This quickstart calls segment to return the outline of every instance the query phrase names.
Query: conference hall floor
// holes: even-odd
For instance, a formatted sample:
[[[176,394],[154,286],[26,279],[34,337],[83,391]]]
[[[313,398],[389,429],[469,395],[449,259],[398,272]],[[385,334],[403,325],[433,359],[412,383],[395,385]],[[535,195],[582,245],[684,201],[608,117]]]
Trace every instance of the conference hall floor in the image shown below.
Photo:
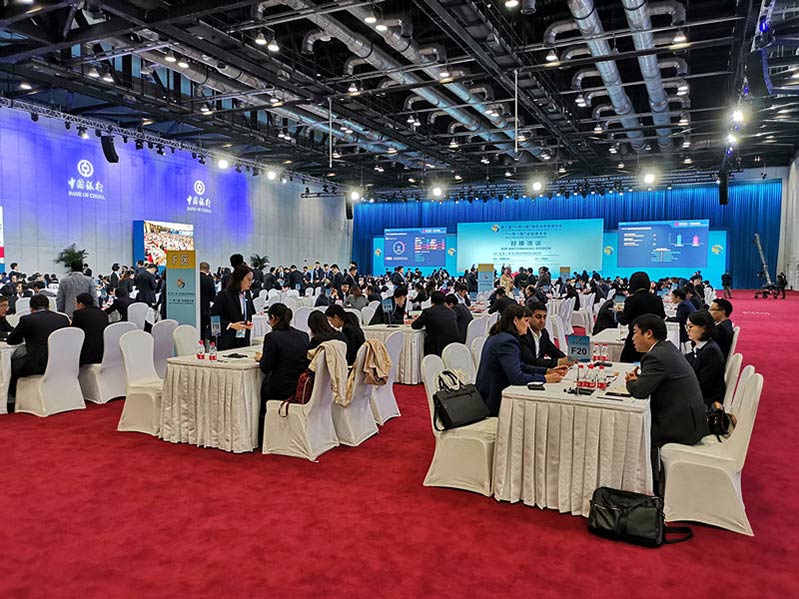
[[[743,478],[743,492],[755,538],[695,524],[693,541],[653,550],[609,542],[590,536],[583,518],[500,502],[467,492],[421,486],[434,446],[422,387],[396,386],[402,417],[389,422],[378,435],[357,448],[340,447],[322,456],[319,463],[256,454],[232,455],[216,450],[170,444],[144,435],[115,432],[122,401],[43,419],[26,415],[0,416],[1,469],[0,588],[1,597],[598,597],[785,597],[799,594],[799,475],[796,468],[799,410],[791,374],[799,359],[796,335],[799,330],[798,292],[786,300],[753,300],[750,292],[736,291],[734,321],[742,327],[738,351],[765,376],[765,386]]]

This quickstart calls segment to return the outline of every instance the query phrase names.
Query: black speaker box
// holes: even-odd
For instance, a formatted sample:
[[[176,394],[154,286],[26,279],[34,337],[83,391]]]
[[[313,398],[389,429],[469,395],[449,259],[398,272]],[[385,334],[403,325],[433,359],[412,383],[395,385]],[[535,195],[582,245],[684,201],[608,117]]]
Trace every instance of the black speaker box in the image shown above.
[[[350,201],[346,200],[346,216],[347,220],[353,220],[353,207]]]
[[[110,163],[119,163],[119,158],[114,146],[114,138],[111,136],[101,136],[101,143],[102,147],[106,160]]]
[[[719,201],[720,205],[728,205],[728,173],[719,173]]]

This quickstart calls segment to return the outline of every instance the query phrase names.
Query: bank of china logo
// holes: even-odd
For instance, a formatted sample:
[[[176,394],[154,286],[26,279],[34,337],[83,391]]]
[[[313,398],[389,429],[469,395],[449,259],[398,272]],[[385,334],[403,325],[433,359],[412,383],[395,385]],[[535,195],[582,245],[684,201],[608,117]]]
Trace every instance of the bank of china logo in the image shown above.
[[[206,187],[203,181],[197,179],[194,183],[194,190],[196,194],[200,195],[204,195],[206,190]]]
[[[382,255],[382,250],[380,248],[376,248],[375,251],[375,255],[379,257],[380,256]]]
[[[500,228],[501,227],[497,224],[493,224],[495,225],[492,225],[491,230],[495,233],[499,232]]]
[[[94,172],[94,168],[91,162],[85,159],[79,161],[77,167],[78,173],[83,177],[91,177]]]
[[[722,254],[724,249],[722,245],[718,244],[716,244],[711,247],[712,254],[713,253],[716,255],[720,255]]]
[[[605,254],[609,256],[613,255],[615,250],[614,249],[612,246],[606,246],[603,251],[604,251]]]
[[[456,249],[454,248],[449,248],[448,251],[449,256],[454,256],[456,252]]]

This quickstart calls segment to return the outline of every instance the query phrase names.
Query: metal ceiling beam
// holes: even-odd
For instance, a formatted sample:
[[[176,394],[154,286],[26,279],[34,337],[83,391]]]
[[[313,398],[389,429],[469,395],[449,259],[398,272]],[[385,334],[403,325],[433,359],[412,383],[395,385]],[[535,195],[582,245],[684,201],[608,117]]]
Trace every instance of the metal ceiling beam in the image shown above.
[[[77,0],[63,0],[48,4],[44,4],[16,6],[6,6],[2,11],[2,17],[0,17],[0,29],[6,29],[12,24],[23,21],[30,18],[41,16],[48,13],[68,7],[74,4]]]

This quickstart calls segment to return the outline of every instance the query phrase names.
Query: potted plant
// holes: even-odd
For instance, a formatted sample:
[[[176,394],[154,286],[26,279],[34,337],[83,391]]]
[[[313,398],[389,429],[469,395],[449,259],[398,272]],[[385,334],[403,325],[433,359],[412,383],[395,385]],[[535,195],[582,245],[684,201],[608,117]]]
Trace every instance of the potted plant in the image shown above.
[[[250,256],[250,263],[253,269],[262,269],[269,264],[269,256],[262,256],[258,254],[253,254],[255,255]]]
[[[75,242],[69,246],[63,249],[58,255],[54,262],[57,264],[63,264],[67,270],[71,270],[71,264],[76,261],[80,261],[83,264],[90,253],[84,249],[76,249]]]

